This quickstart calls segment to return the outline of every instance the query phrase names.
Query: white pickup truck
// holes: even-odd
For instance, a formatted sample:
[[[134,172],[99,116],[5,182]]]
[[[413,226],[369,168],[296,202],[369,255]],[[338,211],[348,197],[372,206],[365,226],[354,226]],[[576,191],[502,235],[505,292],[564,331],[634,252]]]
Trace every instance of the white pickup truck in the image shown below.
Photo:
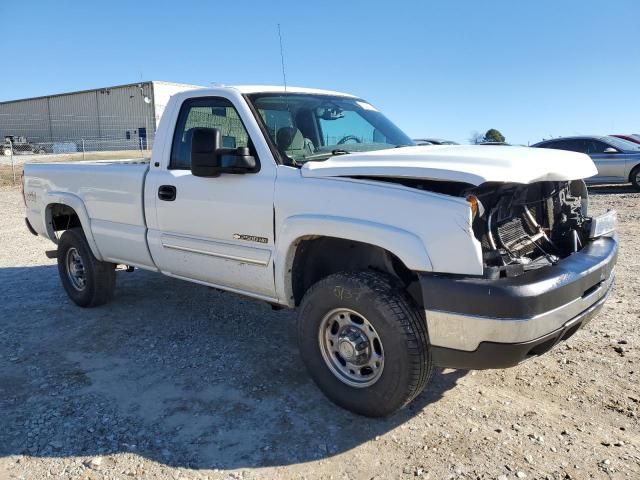
[[[501,146],[417,146],[370,103],[350,95],[314,89],[246,86],[194,90],[176,94],[168,104],[158,129],[150,162],[128,161],[27,164],[22,182],[29,230],[56,242],[60,278],[69,298],[84,308],[103,304],[113,297],[117,265],[140,268],[242,294],[282,307],[298,307],[298,342],[303,361],[319,387],[336,404],[363,415],[384,417],[416,398],[428,382],[435,366],[469,369],[504,368],[544,353],[576,332],[600,308],[612,289],[617,251],[614,211],[593,219],[587,215],[587,191],[583,179],[598,173],[588,156],[572,152]]]

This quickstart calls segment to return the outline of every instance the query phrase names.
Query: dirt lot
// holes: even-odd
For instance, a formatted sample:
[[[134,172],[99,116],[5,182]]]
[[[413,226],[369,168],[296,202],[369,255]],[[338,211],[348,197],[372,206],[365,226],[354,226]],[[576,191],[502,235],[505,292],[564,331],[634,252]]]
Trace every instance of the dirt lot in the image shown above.
[[[18,189],[0,187],[0,281],[3,287],[0,305],[0,478],[50,478],[213,478],[349,478],[358,479],[417,478],[640,478],[640,275],[640,195],[624,188],[602,187],[592,192],[594,210],[618,209],[622,246],[615,292],[600,314],[587,328],[545,356],[506,371],[439,371],[427,389],[410,407],[390,419],[374,420],[358,417],[334,407],[310,381],[299,358],[293,335],[294,311],[273,311],[265,304],[142,271],[119,274],[116,301],[105,307],[86,311],[70,304],[59,283],[55,263],[43,255],[53,245],[28,233],[23,223],[23,206]]]

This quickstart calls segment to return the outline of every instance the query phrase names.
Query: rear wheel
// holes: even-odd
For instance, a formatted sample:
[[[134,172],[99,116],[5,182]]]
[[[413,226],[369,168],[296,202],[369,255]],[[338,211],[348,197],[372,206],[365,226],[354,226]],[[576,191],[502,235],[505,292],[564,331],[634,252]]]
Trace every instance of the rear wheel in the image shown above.
[[[630,175],[630,179],[633,186],[636,190],[640,190],[640,165],[637,165],[632,171]]]
[[[3,154],[6,156],[11,156],[12,152],[12,149],[10,148],[5,147],[3,150]]]
[[[65,291],[74,303],[82,307],[95,307],[106,303],[113,298],[115,287],[115,265],[111,263],[98,261],[91,251],[84,234],[81,228],[73,228],[63,232],[58,246],[57,257],[59,275]]]
[[[433,368],[429,348],[425,322],[413,302],[391,278],[374,272],[364,271],[353,273],[340,273],[329,276],[312,286],[303,298],[298,317],[298,339],[301,355],[311,376],[328,398],[338,405],[358,414],[374,417],[390,415],[407,404],[421,392],[431,377]]]

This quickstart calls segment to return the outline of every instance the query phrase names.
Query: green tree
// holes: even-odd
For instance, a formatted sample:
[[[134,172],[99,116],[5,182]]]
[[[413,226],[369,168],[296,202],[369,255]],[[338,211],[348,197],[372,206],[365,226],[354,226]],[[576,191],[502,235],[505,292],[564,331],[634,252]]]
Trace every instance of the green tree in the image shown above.
[[[503,134],[499,131],[495,129],[490,129],[485,133],[484,138],[484,142],[505,142],[505,138]]]

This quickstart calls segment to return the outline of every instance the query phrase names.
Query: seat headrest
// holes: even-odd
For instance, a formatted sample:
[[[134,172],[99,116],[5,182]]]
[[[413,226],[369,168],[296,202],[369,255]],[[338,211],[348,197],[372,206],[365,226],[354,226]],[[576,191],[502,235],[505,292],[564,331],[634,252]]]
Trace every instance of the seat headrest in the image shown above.
[[[276,141],[277,145],[280,149],[285,151],[292,150],[302,150],[304,147],[304,138],[300,130],[294,127],[283,127],[278,130],[276,136]]]

